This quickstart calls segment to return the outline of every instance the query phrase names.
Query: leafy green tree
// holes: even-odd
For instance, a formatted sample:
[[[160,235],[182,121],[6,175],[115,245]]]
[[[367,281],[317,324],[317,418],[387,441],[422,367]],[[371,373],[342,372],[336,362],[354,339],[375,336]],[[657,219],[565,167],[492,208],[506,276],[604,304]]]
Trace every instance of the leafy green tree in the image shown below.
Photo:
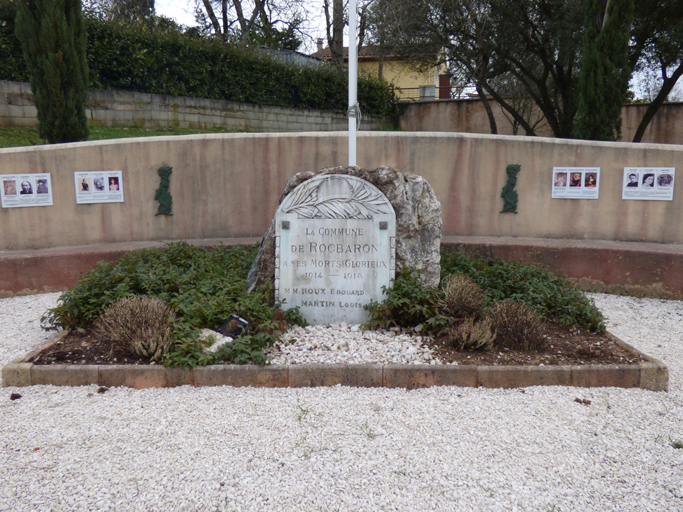
[[[16,34],[21,43],[25,60],[29,69],[30,81],[38,113],[40,137],[50,143],[69,142],[86,140],[88,136],[87,118],[85,112],[88,75],[86,56],[86,33],[79,0],[23,0],[17,3]]]
[[[683,0],[638,0],[635,4],[634,18],[629,57],[629,66],[636,71],[649,72],[660,77],[658,89],[649,104],[636,130],[633,142],[640,142],[649,124],[659,109],[666,100],[683,73]]]
[[[571,137],[578,104],[578,85],[583,27],[583,0],[522,0],[518,3],[508,0],[491,0],[494,20],[495,45],[492,50],[492,73],[486,77],[481,87],[525,130],[527,135],[535,135],[534,125],[502,94],[505,90],[498,87],[506,81],[495,80],[502,75],[511,76],[526,92],[543,114],[548,126],[556,137]]]
[[[632,0],[586,0],[585,18],[584,49],[581,62],[579,104],[574,134],[576,138],[594,140],[617,140],[621,138],[621,111],[626,99],[631,72],[628,63],[628,45],[634,5]]]
[[[418,63],[421,56],[432,55],[434,46],[444,49],[443,62],[448,64],[452,80],[461,89],[469,88],[476,90],[489,114],[492,134],[497,132],[489,100],[494,99],[510,120],[528,135],[535,135],[538,126],[547,126],[556,137],[571,137],[575,133],[574,126],[578,110],[586,9],[585,0],[391,0],[391,6],[382,13],[384,41],[394,55],[399,54]],[[660,76],[660,89],[648,106],[632,140],[640,141],[648,125],[683,74],[683,0],[638,0],[635,5],[628,46],[628,60],[619,81],[622,85],[627,68],[637,71],[647,70]],[[608,4],[624,4],[625,0],[602,0],[594,3],[605,12]],[[539,124],[528,112],[542,112],[545,121]],[[603,36],[601,44],[606,48],[613,44]],[[619,48],[623,47],[623,31],[619,40]],[[598,33],[603,29],[601,25],[592,31]],[[595,17],[589,26],[597,27]],[[382,2],[376,2],[372,7],[379,7]],[[534,107],[529,110],[530,100]]]
[[[554,135],[558,137],[570,137],[578,105],[578,65],[580,61],[583,26],[583,0],[394,0],[385,17],[388,27],[385,31],[396,53],[416,62],[422,57],[433,58],[435,48],[443,48],[441,56],[455,82],[472,86],[485,101],[490,97],[529,135],[535,135],[535,126],[504,94],[513,81],[515,89],[523,89],[541,111]],[[495,121],[489,107],[489,119],[494,132]]]

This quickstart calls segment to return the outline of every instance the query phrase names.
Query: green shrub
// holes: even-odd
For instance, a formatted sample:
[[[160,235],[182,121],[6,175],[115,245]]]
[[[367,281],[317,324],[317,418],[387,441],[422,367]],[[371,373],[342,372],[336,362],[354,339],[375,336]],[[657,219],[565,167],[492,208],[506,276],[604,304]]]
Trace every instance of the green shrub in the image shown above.
[[[503,300],[516,302],[527,305],[534,310],[541,319],[557,320],[561,323],[571,325],[578,324],[586,327],[595,332],[603,332],[605,328],[602,315],[595,305],[563,275],[556,275],[536,264],[528,265],[501,259],[481,259],[473,258],[457,252],[446,252],[442,250],[441,257],[441,273],[442,279],[453,273],[459,273],[470,277],[480,285],[485,293],[487,306]]]
[[[202,354],[203,343],[198,339],[201,328],[218,329],[230,314],[235,313],[250,321],[251,329],[249,335],[237,339],[232,353],[223,354],[228,358],[245,362],[245,352],[260,354],[260,349],[276,340],[279,324],[277,313],[280,304],[270,305],[270,288],[263,287],[250,294],[246,293],[246,278],[258,247],[232,247],[197,248],[184,242],[174,242],[163,248],[132,251],[115,261],[98,264],[94,269],[80,276],[79,282],[60,297],[58,304],[43,316],[42,325],[46,329],[90,327],[108,305],[131,295],[147,295],[165,302],[177,315],[174,330],[176,344],[166,357],[166,364],[185,366],[203,365],[218,361],[215,356]],[[296,311],[284,313],[287,320],[296,320],[300,315]],[[250,359],[254,362],[266,362],[262,355]]]
[[[156,298],[145,296],[128,296],[108,306],[94,324],[94,331],[96,336],[138,356],[156,361],[167,354],[174,340],[173,335],[173,326],[176,316],[172,309]]]
[[[372,302],[365,307],[370,313],[369,328],[386,328],[394,326],[413,328],[420,325],[430,334],[439,335],[448,330],[450,336],[469,342],[471,332],[454,333],[458,330],[456,318],[478,316],[483,295],[483,305],[490,308],[500,302],[515,302],[527,306],[540,321],[545,319],[571,325],[583,325],[596,332],[604,331],[603,317],[595,305],[565,277],[556,275],[537,265],[527,265],[499,259],[481,259],[471,258],[459,253],[447,253],[443,251],[441,257],[443,290],[430,288],[421,283],[415,270],[405,269],[393,280],[390,287],[384,287],[385,299],[381,302]],[[515,346],[524,345],[516,336],[503,334],[500,339]],[[531,340],[530,348],[537,347],[540,342]],[[474,321],[470,321],[470,331],[475,327]],[[498,331],[495,321],[492,330]],[[523,307],[522,314],[529,316]]]
[[[132,30],[113,23],[89,20],[88,28],[89,64],[92,76],[91,87],[96,88],[133,90],[150,93],[216,99],[297,108],[307,108],[345,112],[348,100],[347,78],[344,73],[330,67],[313,68],[281,63],[265,55],[240,46],[230,45],[214,39],[192,39],[175,32],[160,32]],[[389,84],[375,79],[359,80],[359,102],[364,113],[379,115],[392,115],[394,106],[393,97]]]
[[[534,310],[525,305],[514,302],[503,301],[497,303],[486,313],[491,322],[492,330],[496,333],[494,345],[498,347],[526,351],[537,351],[545,345],[545,325],[538,317]]]
[[[419,277],[420,271],[404,268],[392,282],[390,287],[383,286],[382,289],[386,297],[382,302],[372,301],[363,307],[370,313],[369,327],[374,329],[379,328],[399,327],[410,328],[420,325],[427,330],[436,334],[441,333],[453,323],[452,319],[439,313],[444,304],[441,291],[423,284]]]

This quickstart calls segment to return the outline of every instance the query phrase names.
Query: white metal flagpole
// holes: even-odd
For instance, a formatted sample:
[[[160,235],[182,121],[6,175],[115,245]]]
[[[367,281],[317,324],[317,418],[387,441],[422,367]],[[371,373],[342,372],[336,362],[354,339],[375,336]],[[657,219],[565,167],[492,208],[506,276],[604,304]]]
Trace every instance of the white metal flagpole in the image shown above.
[[[356,166],[356,141],[357,119],[359,113],[357,102],[357,43],[356,39],[357,27],[357,23],[356,0],[349,0],[349,40],[348,63],[348,103],[349,107],[348,111],[349,133],[349,166]]]

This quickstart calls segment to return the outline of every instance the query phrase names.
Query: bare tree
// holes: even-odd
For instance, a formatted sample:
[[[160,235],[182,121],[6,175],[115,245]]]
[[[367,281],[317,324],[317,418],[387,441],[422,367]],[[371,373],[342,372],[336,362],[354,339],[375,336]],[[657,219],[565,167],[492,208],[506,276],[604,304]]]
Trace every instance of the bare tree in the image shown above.
[[[197,4],[196,17],[204,32],[212,33],[217,37],[268,46],[295,49],[301,44],[302,35],[299,31],[303,18],[300,0],[201,0],[201,4]]]
[[[254,27],[260,15],[266,15],[265,10],[265,4],[267,0],[254,0],[252,4],[248,6],[243,4],[242,0],[235,0],[231,2],[227,0],[220,0],[212,2],[211,0],[202,0],[203,7],[213,27],[215,34],[219,36],[227,36],[235,22],[238,22],[240,34],[248,34]],[[220,21],[214,10],[214,4],[220,9],[221,19]],[[246,16],[244,7],[250,7]]]
[[[323,7],[326,24],[326,32],[329,49],[330,48],[332,64],[337,67],[342,67],[343,63],[343,30],[345,23],[344,3],[343,0],[333,0],[332,11],[330,11],[330,0],[324,0]]]
[[[128,22],[133,21],[142,21],[150,18],[155,15],[155,4],[154,0],[86,0],[82,3],[84,16],[95,17],[102,19],[108,19]]]
[[[336,66],[341,67],[344,61],[343,42],[343,34],[344,26],[348,25],[348,1],[340,0],[323,0],[323,13],[325,17],[326,27],[326,35],[332,58],[332,63]],[[357,47],[359,52],[365,42],[366,32],[368,25],[368,18],[370,14],[370,7],[376,0],[366,0],[358,2],[357,7],[358,11],[358,22]]]

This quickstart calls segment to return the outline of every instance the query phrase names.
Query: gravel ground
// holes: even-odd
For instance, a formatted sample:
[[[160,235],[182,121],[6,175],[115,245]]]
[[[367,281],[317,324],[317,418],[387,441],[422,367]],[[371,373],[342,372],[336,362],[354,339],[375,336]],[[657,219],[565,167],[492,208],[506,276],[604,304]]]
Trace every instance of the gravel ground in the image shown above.
[[[265,351],[269,358],[271,364],[363,364],[367,363],[378,364],[443,364],[423,342],[423,336],[403,334],[392,331],[362,331],[359,325],[349,325],[343,323],[339,325],[297,327],[290,329],[281,336],[281,341],[272,348]]]
[[[69,388],[42,386],[0,389],[0,510],[221,511],[225,510],[416,511],[454,510],[499,511],[683,511],[683,450],[673,447],[683,439],[683,302],[595,295],[613,333],[670,366],[670,391],[656,393],[637,389],[538,387],[512,391],[445,387],[411,391],[338,387],[302,389],[190,388],[135,390],[117,387],[99,395],[96,386]],[[39,315],[56,300],[57,293],[0,300],[0,364],[4,364],[43,342],[47,336],[38,329]],[[10,393],[21,393],[21,399],[10,401]],[[573,401],[578,398],[590,400],[590,406]]]

